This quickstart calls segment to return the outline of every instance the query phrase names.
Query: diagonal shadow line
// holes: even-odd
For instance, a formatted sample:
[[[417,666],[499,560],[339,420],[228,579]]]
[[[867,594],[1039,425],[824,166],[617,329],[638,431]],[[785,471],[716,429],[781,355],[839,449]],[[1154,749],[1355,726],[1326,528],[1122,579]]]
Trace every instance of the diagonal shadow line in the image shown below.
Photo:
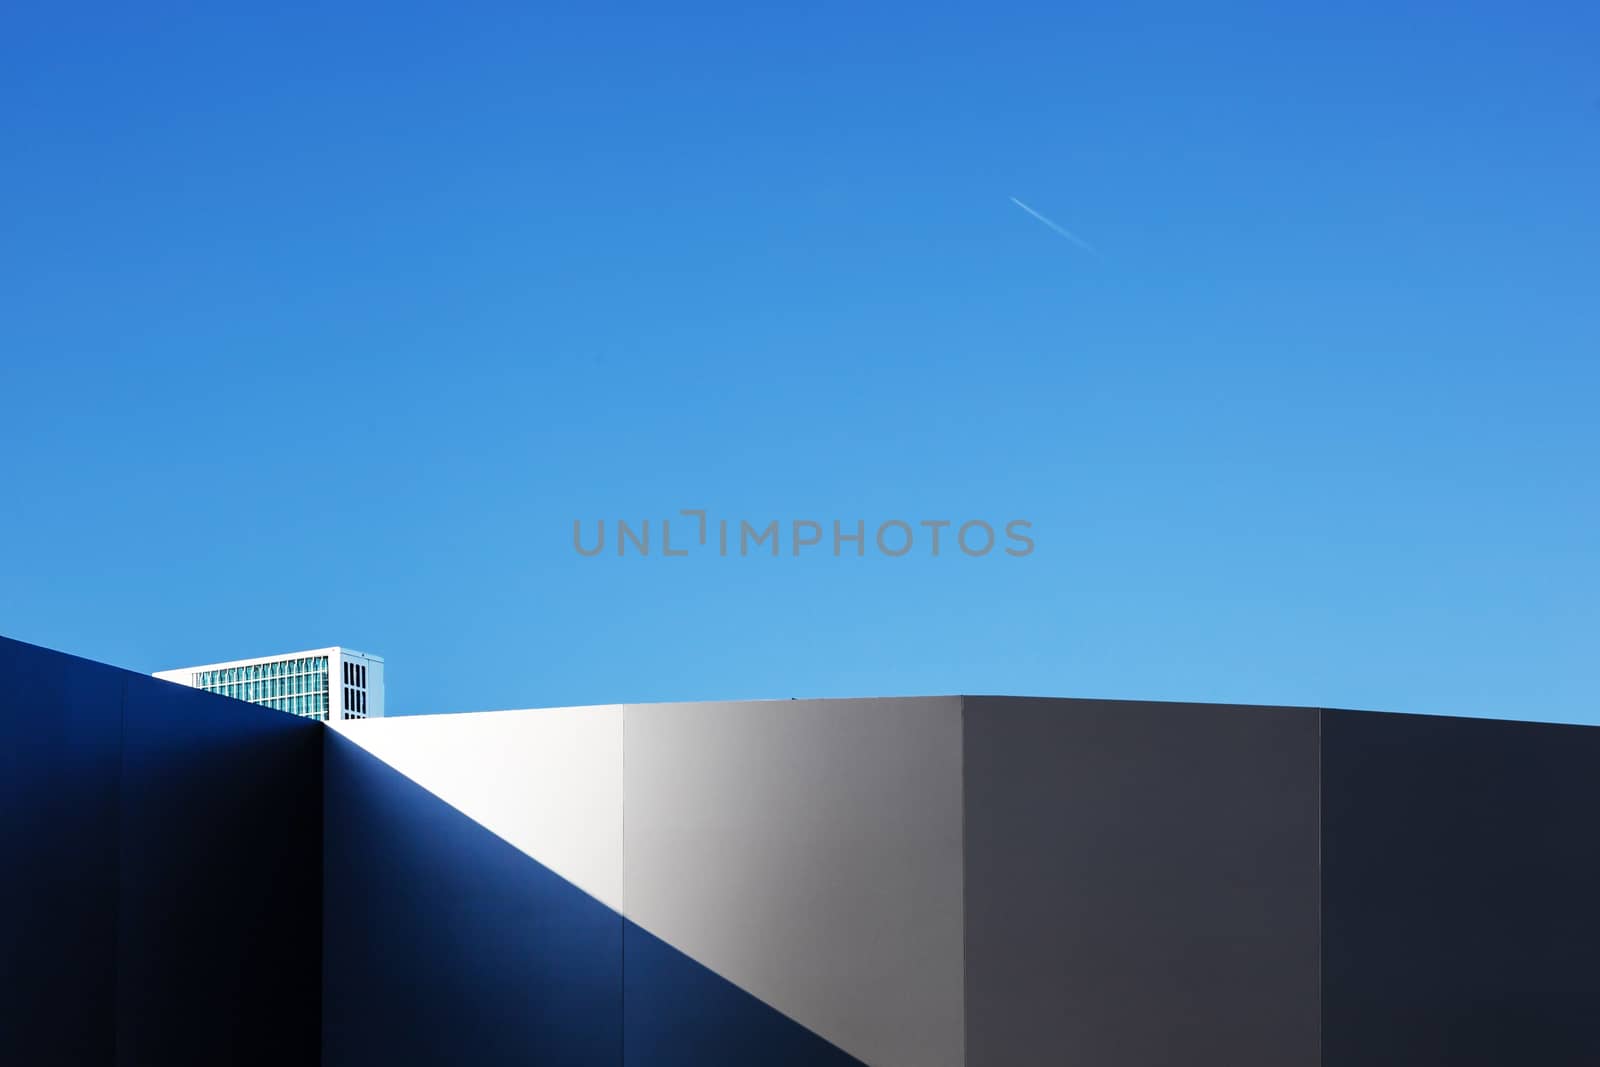
[[[861,1062],[614,911],[332,729],[324,731],[323,1063],[328,1067],[397,1063],[428,1065],[624,1064],[628,1067],[859,1067]]]

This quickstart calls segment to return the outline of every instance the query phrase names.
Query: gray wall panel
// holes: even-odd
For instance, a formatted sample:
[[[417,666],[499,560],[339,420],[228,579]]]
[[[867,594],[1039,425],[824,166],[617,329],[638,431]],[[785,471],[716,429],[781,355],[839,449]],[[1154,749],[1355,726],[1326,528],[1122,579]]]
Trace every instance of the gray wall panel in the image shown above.
[[[624,719],[624,851],[626,912],[646,930],[873,1067],[958,1067],[962,1049],[960,703],[954,698],[629,706]]]
[[[967,1046],[970,1067],[1036,1067],[1048,1064],[1092,1064],[1103,1067],[1311,1067],[1319,1062],[1318,859],[1318,719],[1315,710],[1008,698],[969,698],[965,701]]]

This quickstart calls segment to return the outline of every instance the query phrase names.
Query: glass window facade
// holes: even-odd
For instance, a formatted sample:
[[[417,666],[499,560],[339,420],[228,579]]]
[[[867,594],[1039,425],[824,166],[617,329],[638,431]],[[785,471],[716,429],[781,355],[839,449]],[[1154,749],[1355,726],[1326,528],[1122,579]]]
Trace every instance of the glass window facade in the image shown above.
[[[313,656],[195,672],[195,688],[255,703],[305,717],[326,721],[329,717],[329,656]]]

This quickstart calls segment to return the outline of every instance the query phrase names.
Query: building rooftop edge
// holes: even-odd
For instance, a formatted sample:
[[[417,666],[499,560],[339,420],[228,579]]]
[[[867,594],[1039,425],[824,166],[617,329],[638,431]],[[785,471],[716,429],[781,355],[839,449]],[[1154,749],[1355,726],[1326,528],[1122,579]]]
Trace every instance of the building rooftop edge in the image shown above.
[[[944,693],[892,696],[810,697],[626,702],[460,710],[435,712],[389,713],[377,721],[462,715],[477,715],[686,706],[776,704],[801,702],[811,704],[863,704],[887,702],[956,702],[965,711],[969,701],[992,701],[1016,704],[1157,706],[1169,708],[1208,708],[1283,712],[1379,715],[1502,724],[1600,729],[1600,724],[1541,718],[1451,714],[1443,712],[1415,712],[1316,705],[1275,704],[1205,700],[1197,701],[1124,698],[1041,696],[1029,694]]]
[[[349,653],[377,663],[384,663],[383,657],[368,653],[346,646],[325,646],[316,648],[190,665],[182,665],[151,672],[155,675],[160,675],[193,671],[220,669],[259,663],[340,653]]]

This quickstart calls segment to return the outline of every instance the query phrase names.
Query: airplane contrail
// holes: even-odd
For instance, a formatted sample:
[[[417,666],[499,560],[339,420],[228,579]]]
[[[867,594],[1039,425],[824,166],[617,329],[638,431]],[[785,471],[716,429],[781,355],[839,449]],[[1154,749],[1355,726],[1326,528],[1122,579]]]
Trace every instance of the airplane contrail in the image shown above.
[[[1017,198],[1013,196],[1008,198],[1020,208],[1050,228],[1058,234],[1090,253],[1098,255],[1097,250],[1090,244],[1031,207]]]

